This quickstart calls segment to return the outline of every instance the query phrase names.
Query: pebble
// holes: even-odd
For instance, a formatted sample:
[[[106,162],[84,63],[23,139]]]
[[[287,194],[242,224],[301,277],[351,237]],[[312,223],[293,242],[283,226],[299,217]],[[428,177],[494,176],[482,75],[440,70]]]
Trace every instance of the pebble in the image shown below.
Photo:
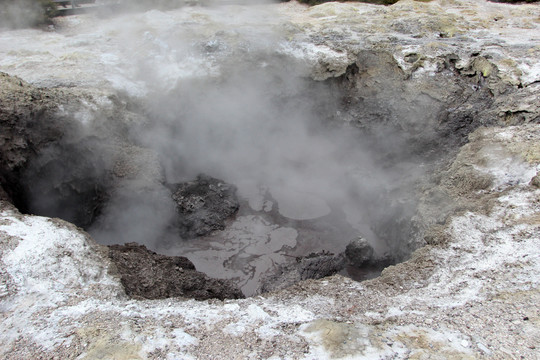
[[[509,355],[511,357],[513,356],[512,352],[504,347],[500,347],[499,350],[507,355]]]
[[[465,347],[469,347],[469,342],[466,340],[462,340],[461,343],[462,346]]]
[[[479,342],[477,344],[478,349],[485,353],[486,355],[490,355],[491,353],[491,351],[483,344]]]

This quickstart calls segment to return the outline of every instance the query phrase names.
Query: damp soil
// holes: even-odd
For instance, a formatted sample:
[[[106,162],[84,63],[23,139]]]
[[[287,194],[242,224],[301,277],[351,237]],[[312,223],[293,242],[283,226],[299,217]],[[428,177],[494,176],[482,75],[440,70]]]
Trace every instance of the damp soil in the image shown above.
[[[222,300],[244,298],[242,292],[229,281],[225,280],[212,279],[195,269],[194,264],[185,257],[161,255],[148,250],[145,246],[134,243],[129,243],[122,245],[109,245],[109,257],[115,265],[127,295],[135,298],[158,299],[173,297],[185,297],[200,300],[205,300],[215,298]]]

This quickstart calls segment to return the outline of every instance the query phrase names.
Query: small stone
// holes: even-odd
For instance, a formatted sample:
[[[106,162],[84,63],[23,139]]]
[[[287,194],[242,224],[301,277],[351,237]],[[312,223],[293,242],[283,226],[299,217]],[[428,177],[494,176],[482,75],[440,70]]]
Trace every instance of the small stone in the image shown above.
[[[469,347],[469,342],[466,340],[462,340],[461,342],[461,346],[465,347],[465,348]]]
[[[478,349],[485,353],[486,355],[490,355],[491,353],[491,351],[483,344],[479,342],[477,344]]]
[[[530,185],[535,187],[540,188],[540,173],[537,173],[536,176],[533,177],[530,182]]]

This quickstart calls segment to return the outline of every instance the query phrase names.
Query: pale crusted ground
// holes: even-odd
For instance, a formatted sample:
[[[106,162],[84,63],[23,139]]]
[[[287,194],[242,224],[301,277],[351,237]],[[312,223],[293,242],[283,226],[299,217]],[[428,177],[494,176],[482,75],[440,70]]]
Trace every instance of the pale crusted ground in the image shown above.
[[[454,215],[427,239],[428,245],[414,253],[408,262],[386,269],[380,278],[360,283],[338,276],[316,281],[307,281],[275,294],[235,301],[197,301],[180,299],[137,301],[126,298],[102,249],[77,228],[62,221],[20,214],[6,203],[2,203],[0,222],[0,357],[8,359],[40,358],[119,359],[279,359],[353,358],[358,359],[513,359],[537,359],[540,340],[539,284],[540,280],[540,189],[529,184],[540,169],[540,125],[529,124],[519,126],[480,128],[470,136],[470,141],[441,175],[437,188],[455,197]],[[421,40],[392,50],[397,59],[416,45],[415,51],[463,46],[473,51],[477,48],[492,56],[487,63],[480,62],[474,66],[487,75],[496,67],[499,77],[510,83],[520,84],[535,97],[534,87],[540,76],[538,69],[539,9],[534,5],[515,7],[478,1],[440,1],[429,4],[404,1],[395,7],[385,8],[356,4],[328,4],[298,12],[300,5],[286,3],[278,7],[283,12],[297,11],[293,23],[303,29],[292,32],[347,32],[351,43],[363,41],[372,43],[386,35],[379,33],[385,25],[397,30],[392,36],[418,35]],[[316,45],[316,54],[306,54],[310,46],[293,44],[290,49],[302,52],[305,59],[321,59],[320,63],[337,65],[324,71],[340,73],[353,56],[345,40],[341,54],[324,43]],[[423,6],[442,17],[465,16],[464,22],[446,24],[417,21]],[[465,38],[428,45],[434,28],[445,37],[465,32]],[[513,111],[537,112],[537,105],[532,101],[503,104]],[[436,49],[423,67],[407,69],[415,76],[429,76],[430,64],[436,63]],[[506,42],[505,47],[485,43],[495,37]],[[413,7],[419,8],[409,12],[410,17],[396,18]],[[351,21],[358,24],[356,31]]]
[[[218,301],[200,302],[178,299],[151,301],[126,300],[117,279],[107,273],[108,263],[91,240],[72,226],[61,221],[22,215],[4,205],[0,230],[2,237],[2,322],[3,344],[0,349],[4,358],[111,358],[117,359],[140,358],[340,358],[518,358],[535,359],[540,338],[539,285],[540,257],[537,251],[540,239],[540,189],[530,186],[529,181],[539,168],[538,154],[529,152],[540,139],[540,126],[532,125],[523,127],[480,129],[471,137],[472,142],[463,149],[457,159],[493,177],[493,185],[474,195],[489,200],[476,211],[468,211],[453,217],[444,229],[437,245],[428,246],[416,252],[408,262],[387,269],[379,279],[359,283],[337,276],[317,281],[308,281],[276,294],[237,301]],[[502,163],[510,157],[507,167],[489,165]],[[498,152],[486,152],[496,146]]]

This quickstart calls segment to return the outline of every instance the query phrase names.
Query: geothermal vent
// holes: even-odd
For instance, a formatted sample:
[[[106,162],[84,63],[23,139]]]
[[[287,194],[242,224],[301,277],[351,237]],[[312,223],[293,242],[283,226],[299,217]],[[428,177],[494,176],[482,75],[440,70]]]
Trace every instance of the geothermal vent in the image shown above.
[[[2,145],[2,185],[8,196],[21,211],[65,219],[87,230],[97,242],[107,245],[131,295],[152,298],[186,295],[199,298],[248,296],[289,286],[298,281],[341,273],[359,280],[377,275],[383,267],[403,260],[425,242],[426,228],[444,221],[448,207],[443,197],[436,200],[440,206],[420,209],[418,203],[440,169],[476,126],[487,123],[493,96],[480,65],[487,66],[487,60],[478,56],[467,66],[459,66],[456,54],[437,59],[431,76],[411,76],[424,59],[413,51],[400,60],[384,50],[362,49],[355,56],[311,64],[295,55],[304,40],[300,39],[286,45],[273,27],[231,29],[230,20],[220,18],[224,25],[210,33],[187,21],[178,28],[147,29],[144,24],[126,26],[112,41],[120,49],[117,53],[87,35],[71,34],[82,46],[101,53],[102,64],[92,69],[123,89],[112,92],[68,88],[52,73],[45,88],[34,87],[17,78],[2,75],[2,91],[11,93],[1,107]],[[95,29],[95,37],[111,35],[110,22]],[[162,284],[169,275],[182,280],[172,284]],[[194,283],[204,283],[203,288],[194,290]],[[135,54],[128,51],[130,45],[137,45]],[[112,76],[108,71],[125,68]]]

